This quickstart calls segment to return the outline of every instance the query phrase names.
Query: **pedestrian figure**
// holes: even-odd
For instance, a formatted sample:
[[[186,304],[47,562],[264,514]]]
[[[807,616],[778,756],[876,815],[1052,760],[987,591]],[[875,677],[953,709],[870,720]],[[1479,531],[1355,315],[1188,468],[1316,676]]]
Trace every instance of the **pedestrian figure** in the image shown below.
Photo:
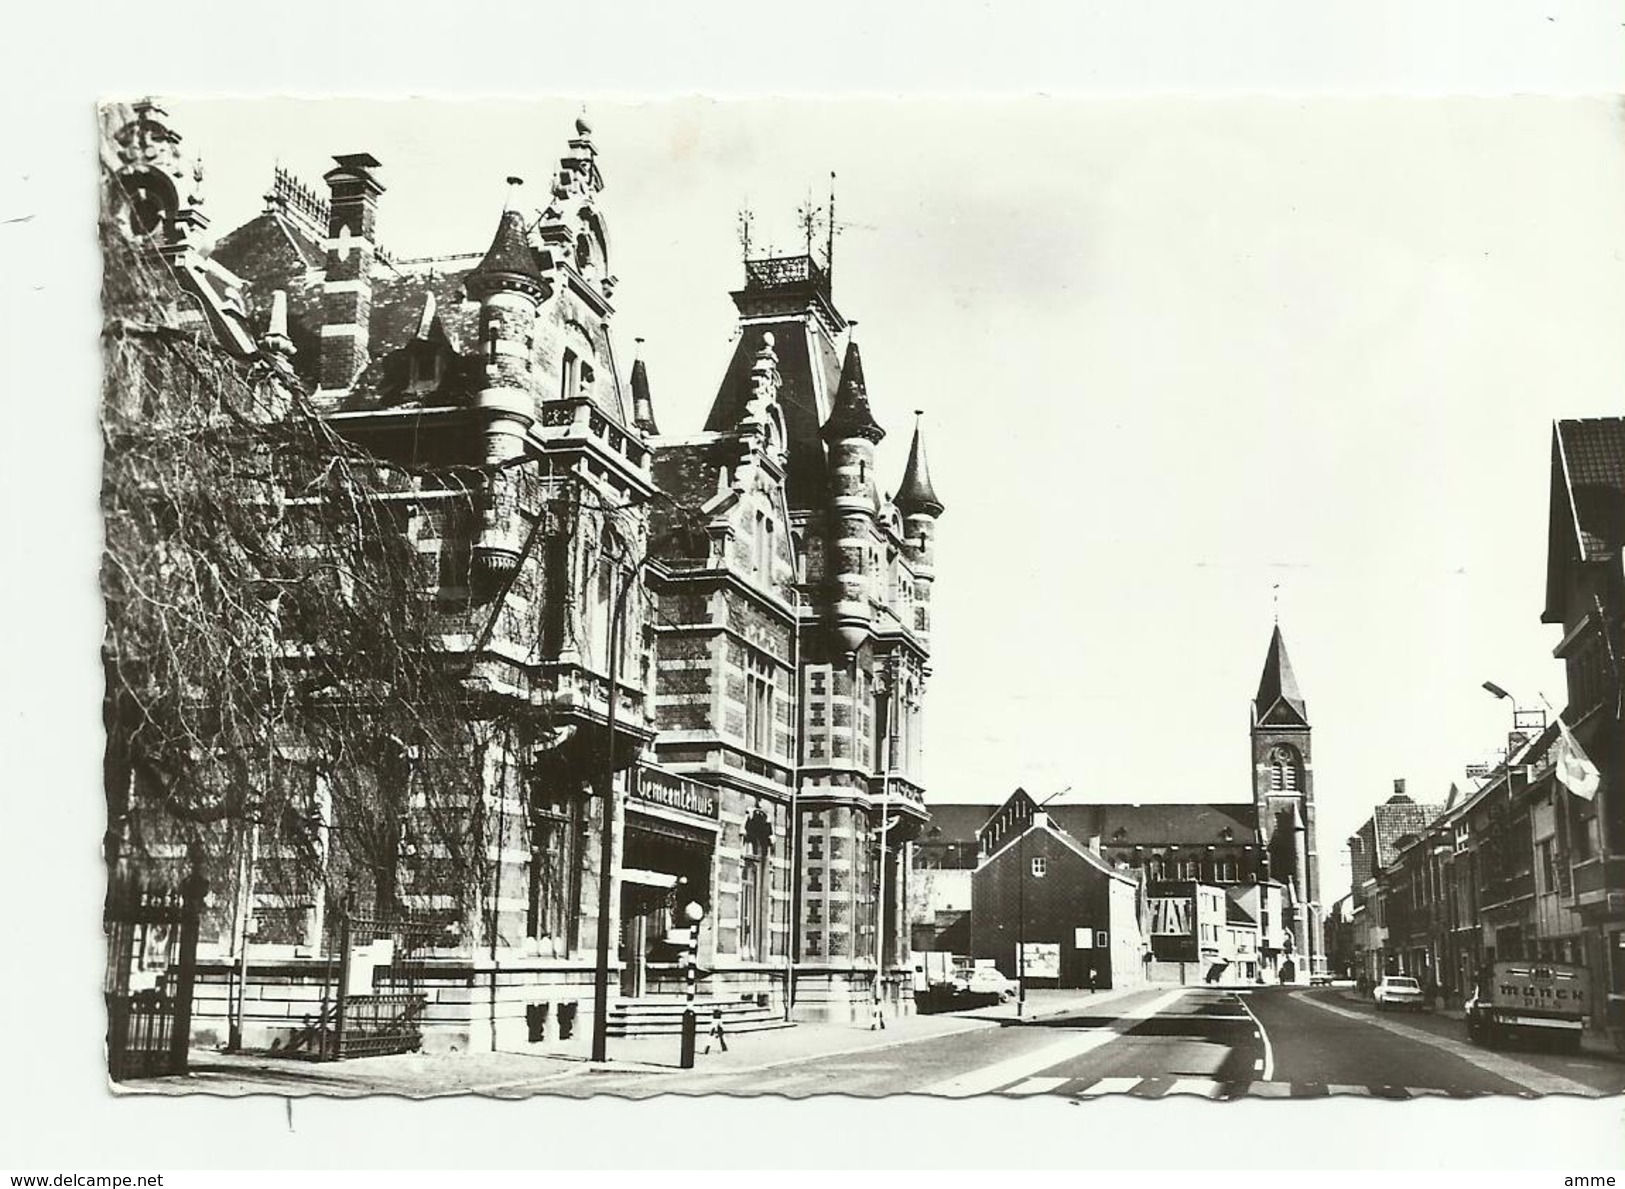
[[[707,1045],[704,1052],[708,1055],[711,1050],[711,1042],[713,1038],[720,1046],[720,1051],[724,1053],[728,1051],[720,1006],[714,1006],[712,1023],[708,1034]]]

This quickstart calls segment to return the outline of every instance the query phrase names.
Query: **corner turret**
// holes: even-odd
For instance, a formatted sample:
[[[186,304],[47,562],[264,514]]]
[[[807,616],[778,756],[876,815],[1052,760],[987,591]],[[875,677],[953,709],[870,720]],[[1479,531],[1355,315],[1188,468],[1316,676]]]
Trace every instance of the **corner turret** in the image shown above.
[[[533,367],[535,326],[540,307],[550,292],[516,203],[521,178],[508,177],[509,196],[488,252],[464,282],[469,296],[480,303],[481,382],[474,403],[484,415],[484,462],[494,466],[485,495],[482,529],[473,551],[474,577],[484,584],[513,572],[520,558],[519,526],[512,479],[504,465],[524,455],[524,439],[535,418]]]
[[[905,536],[902,548],[915,576],[913,630],[924,639],[928,639],[930,631],[930,604],[934,578],[934,542],[936,522],[945,509],[934,490],[927,461],[920,422],[922,410],[915,410],[916,425],[904,477],[893,503],[904,518]]]
[[[874,417],[868,401],[860,352],[855,341],[848,341],[833,410],[821,433],[829,448],[833,510],[838,529],[833,544],[831,567],[837,589],[833,613],[834,638],[840,652],[853,655],[870,633],[872,621],[870,602],[868,553],[877,505],[873,472],[874,447],[886,436]]]

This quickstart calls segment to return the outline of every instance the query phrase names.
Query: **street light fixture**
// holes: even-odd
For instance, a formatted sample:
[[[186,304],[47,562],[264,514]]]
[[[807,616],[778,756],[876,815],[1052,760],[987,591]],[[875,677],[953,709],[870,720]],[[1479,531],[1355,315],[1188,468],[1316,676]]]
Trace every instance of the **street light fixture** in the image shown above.
[[[1530,741],[1532,732],[1537,735],[1546,728],[1546,711],[1540,708],[1529,709],[1520,706],[1515,695],[1493,681],[1484,681],[1480,686],[1498,699],[1510,702],[1512,707],[1512,728],[1508,737],[1505,764],[1509,772],[1519,746]]]
[[[1025,968],[1025,936],[1024,891],[1028,875],[1024,849],[1025,839],[1031,820],[1018,837],[1018,883],[1017,960],[1016,964],[1017,984],[1017,1015],[1020,1019],[1024,1014],[1026,995]],[[1069,785],[1045,798],[1034,806],[1034,816],[1048,804],[1071,790]]]

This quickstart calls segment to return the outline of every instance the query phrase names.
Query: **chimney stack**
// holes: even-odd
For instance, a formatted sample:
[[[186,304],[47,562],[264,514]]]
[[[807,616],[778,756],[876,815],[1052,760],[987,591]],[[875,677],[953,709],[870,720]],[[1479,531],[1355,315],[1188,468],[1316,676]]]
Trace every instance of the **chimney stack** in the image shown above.
[[[336,166],[323,176],[329,187],[329,214],[325,280],[322,301],[323,312],[320,387],[326,390],[347,390],[370,359],[369,324],[372,298],[371,269],[377,254],[375,226],[378,196],[385,190],[373,173],[380,163],[367,152],[335,156]]]

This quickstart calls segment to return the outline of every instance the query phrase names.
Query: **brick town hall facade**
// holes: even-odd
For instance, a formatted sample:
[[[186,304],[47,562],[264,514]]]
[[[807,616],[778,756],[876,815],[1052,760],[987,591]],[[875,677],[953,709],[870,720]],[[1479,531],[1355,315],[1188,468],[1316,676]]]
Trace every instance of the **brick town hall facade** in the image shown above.
[[[497,824],[487,847],[492,877],[470,904],[404,871],[392,899],[442,931],[421,965],[425,1048],[480,1048],[577,1037],[591,1014],[602,880],[607,880],[614,1028],[635,1031],[638,1004],[682,994],[680,914],[691,900],[705,909],[697,953],[707,1000],[754,1003],[763,1014],[800,1019],[866,1018],[878,996],[891,1011],[912,1011],[906,914],[912,843],[928,818],[920,769],[938,500],[918,427],[895,496],[883,496],[874,450],[913,395],[868,392],[851,325],[836,306],[828,258],[746,259],[736,343],[701,431],[662,425],[647,363],[617,360],[610,335],[615,284],[598,151],[586,121],[579,121],[555,172],[541,188],[511,184],[486,252],[416,260],[385,253],[376,230],[387,201],[381,164],[366,153],[337,156],[321,190],[275,169],[261,214],[205,247],[191,164],[161,107],[133,107],[104,157],[124,193],[160,196],[131,232],[164,261],[176,287],[164,316],[251,367],[271,361],[285,384],[304,390],[336,433],[405,468],[465,466],[479,477],[472,497],[422,478],[394,494],[402,537],[418,555],[478,697],[538,709],[537,737],[486,761],[483,809]],[[291,892],[251,876],[246,906],[234,918],[222,883],[202,924],[193,1035],[223,1037],[235,1001],[246,1045],[286,1043],[319,1007],[335,909],[320,877]],[[267,866],[266,846],[237,840],[227,870]],[[613,846],[607,869],[598,858],[607,827]]]

